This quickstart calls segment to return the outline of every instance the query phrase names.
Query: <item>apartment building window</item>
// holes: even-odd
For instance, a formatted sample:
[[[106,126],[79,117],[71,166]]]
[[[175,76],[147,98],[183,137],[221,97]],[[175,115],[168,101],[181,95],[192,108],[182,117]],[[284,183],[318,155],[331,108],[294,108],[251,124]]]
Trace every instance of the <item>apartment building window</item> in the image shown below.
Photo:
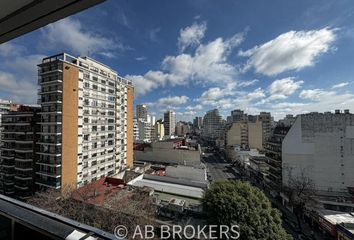
[[[97,126],[92,126],[92,130],[93,132],[97,132]]]

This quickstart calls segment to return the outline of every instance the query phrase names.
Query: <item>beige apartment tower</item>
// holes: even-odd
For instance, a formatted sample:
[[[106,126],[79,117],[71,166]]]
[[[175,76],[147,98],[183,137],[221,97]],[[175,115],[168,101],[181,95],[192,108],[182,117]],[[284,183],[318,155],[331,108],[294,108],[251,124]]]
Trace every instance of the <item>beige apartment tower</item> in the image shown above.
[[[39,83],[39,102],[41,106],[40,133],[38,160],[39,169],[36,184],[43,187],[58,188],[67,186],[78,187],[105,176],[109,176],[117,174],[132,166],[133,158],[133,102],[134,90],[132,86],[132,82],[119,76],[116,71],[107,66],[88,57],[74,57],[64,53],[42,59],[42,63],[38,65]]]

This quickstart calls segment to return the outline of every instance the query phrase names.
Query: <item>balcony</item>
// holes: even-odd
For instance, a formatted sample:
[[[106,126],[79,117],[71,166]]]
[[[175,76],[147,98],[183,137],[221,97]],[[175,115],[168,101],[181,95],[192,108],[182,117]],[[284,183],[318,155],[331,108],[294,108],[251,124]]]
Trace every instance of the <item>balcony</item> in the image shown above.
[[[43,176],[55,178],[61,178],[60,172],[58,171],[57,173],[53,172],[49,172],[45,171],[41,170],[43,171],[39,171],[35,173],[42,176]]]
[[[46,180],[42,179],[38,179],[34,182],[38,185],[50,188],[59,189],[61,186],[61,182],[59,181]]]
[[[26,181],[34,179],[31,177],[33,176],[25,175],[17,175],[13,178],[20,180],[26,180]]]

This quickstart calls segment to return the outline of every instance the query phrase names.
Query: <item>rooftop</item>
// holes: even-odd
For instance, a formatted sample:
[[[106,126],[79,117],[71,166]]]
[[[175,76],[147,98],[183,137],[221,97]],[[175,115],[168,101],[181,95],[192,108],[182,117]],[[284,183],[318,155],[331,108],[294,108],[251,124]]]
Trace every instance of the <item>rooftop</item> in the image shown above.
[[[97,205],[101,205],[105,203],[107,199],[113,196],[123,189],[125,189],[126,185],[124,181],[120,179],[108,177],[107,177],[99,179],[99,180],[86,185],[76,190],[73,194],[73,198],[79,201],[82,201],[88,203]]]
[[[321,216],[329,222],[334,225],[344,223],[350,223],[354,224],[354,213],[346,213],[335,211],[323,209],[322,209],[318,211],[319,215]]]

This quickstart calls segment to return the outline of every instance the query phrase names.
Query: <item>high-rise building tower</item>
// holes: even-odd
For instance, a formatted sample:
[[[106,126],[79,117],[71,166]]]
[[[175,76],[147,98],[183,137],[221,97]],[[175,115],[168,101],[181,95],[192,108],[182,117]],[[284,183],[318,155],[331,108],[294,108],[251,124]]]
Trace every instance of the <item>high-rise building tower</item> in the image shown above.
[[[37,167],[36,162],[37,158],[35,154],[38,148],[36,144],[38,136],[37,132],[39,129],[38,121],[39,116],[38,114],[39,108],[25,106],[21,106],[17,111],[11,111],[2,115],[3,133],[3,138],[1,142],[0,173],[0,193],[24,200],[30,197],[34,192],[36,188],[35,185],[36,171]]]
[[[105,176],[118,174],[126,168],[132,166],[133,160],[133,102],[134,90],[132,86],[132,82],[119,76],[116,71],[107,66],[88,57],[74,57],[65,53],[44,58],[38,68],[40,90],[41,120],[38,160],[39,167],[38,176],[36,183],[40,186],[58,188],[69,186],[78,187]]]
[[[164,113],[164,124],[165,132],[164,130],[165,135],[167,135],[171,136],[175,134],[176,120],[176,116],[175,112],[171,111],[168,111]]]
[[[141,104],[142,105],[137,105],[136,108],[136,116],[138,120],[141,119],[145,120],[146,122],[148,119],[148,109],[147,105]]]
[[[202,132],[203,136],[214,139],[215,138],[219,138],[223,136],[224,132],[224,123],[223,123],[221,115],[219,113],[218,109],[214,109],[209,111],[205,114],[205,115],[203,119],[203,125]]]

